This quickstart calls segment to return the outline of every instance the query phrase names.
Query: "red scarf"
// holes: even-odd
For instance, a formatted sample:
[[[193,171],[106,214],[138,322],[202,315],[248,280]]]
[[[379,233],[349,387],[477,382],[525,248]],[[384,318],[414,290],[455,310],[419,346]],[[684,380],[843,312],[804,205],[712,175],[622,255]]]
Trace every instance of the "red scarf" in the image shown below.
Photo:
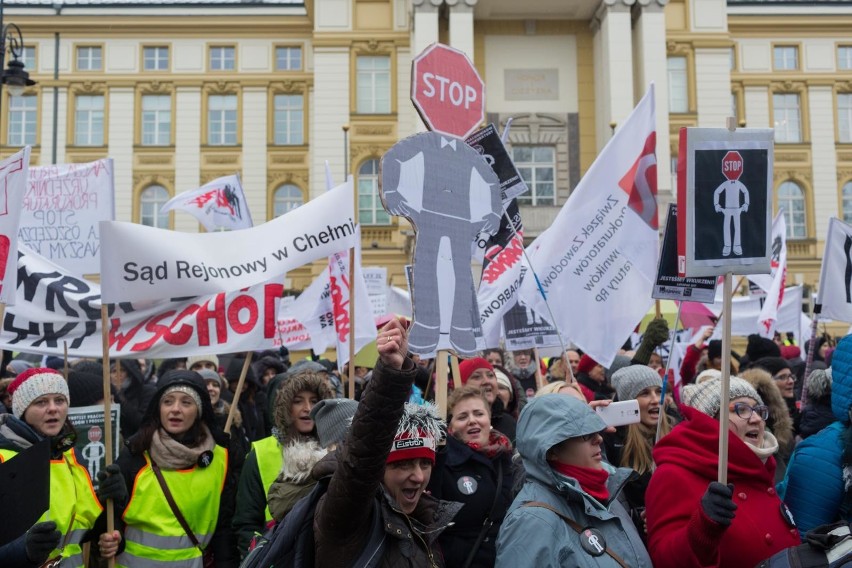
[[[482,453],[489,459],[493,459],[495,456],[512,451],[511,444],[507,437],[497,431],[492,429],[489,434],[489,441],[484,445],[471,441],[466,444],[475,451]]]
[[[555,471],[565,476],[576,479],[584,491],[604,504],[608,498],[609,494],[606,484],[609,474],[605,469],[600,469],[569,465],[554,461],[550,462],[550,465]]]

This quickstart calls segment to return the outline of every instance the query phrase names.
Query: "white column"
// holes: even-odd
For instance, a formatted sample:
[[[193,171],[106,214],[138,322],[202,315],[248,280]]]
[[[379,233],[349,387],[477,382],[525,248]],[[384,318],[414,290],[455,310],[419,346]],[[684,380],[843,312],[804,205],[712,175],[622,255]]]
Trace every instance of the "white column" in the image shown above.
[[[672,199],[672,194],[670,165],[671,159],[669,127],[669,117],[665,23],[663,7],[668,0],[652,0],[642,7],[634,28],[634,43],[636,47],[637,58],[636,65],[637,70],[636,95],[641,97],[653,81],[655,88],[656,137],[657,143],[656,148],[658,183],[658,192],[662,206]],[[666,208],[661,206],[660,211],[665,212]]]
[[[350,60],[348,47],[320,47],[314,49],[314,93],[310,119],[311,131],[311,153],[310,196],[314,197],[326,191],[325,174],[325,162],[328,161],[336,184],[341,183],[344,169],[344,143],[342,125],[349,124]],[[350,164],[350,169],[354,168],[356,164]]]
[[[413,0],[413,24],[412,55],[416,56],[431,44],[437,42],[439,37],[438,7],[443,3],[443,0]]]
[[[598,152],[612,136],[611,122],[618,124],[628,116],[634,107],[633,86],[633,69],[631,19],[630,8],[620,0],[606,0],[600,7],[595,15],[592,25],[594,32],[595,99],[596,111],[596,145]]]
[[[67,108],[68,100],[66,87],[61,87],[57,89],[58,97],[57,114],[54,118],[54,89],[50,88],[44,90],[41,97],[42,105],[41,138],[40,142],[42,150],[40,160],[40,165],[47,165],[54,163],[52,154],[53,150],[53,127],[55,122],[57,126],[57,143],[55,163],[64,163],[65,159],[67,128]]]
[[[810,86],[808,92],[810,115],[810,132],[812,161],[814,218],[816,222],[816,238],[823,241],[826,237],[829,217],[838,216],[838,188],[835,137],[834,99],[831,86]]]
[[[134,110],[134,89],[129,87],[112,87],[109,92],[108,155],[113,159],[114,173],[114,195],[116,219],[123,221],[131,221],[132,217],[133,193],[127,190],[133,187],[133,156]]]
[[[450,46],[467,54],[471,61],[473,61],[474,53],[474,42],[473,25],[474,21],[473,8],[476,4],[478,0],[445,0],[449,6],[449,36]]]
[[[190,190],[200,186],[200,172],[201,162],[200,145],[204,143],[201,137],[201,120],[202,96],[200,87],[178,87],[176,95],[175,128],[175,194]],[[189,232],[198,232],[198,222],[190,215],[174,213],[174,229]]]
[[[769,106],[771,102],[767,87],[752,87],[746,86],[744,90],[745,118],[748,128],[768,128],[772,127],[770,121]]]
[[[403,138],[426,130],[411,101],[411,76],[410,72],[412,56],[410,49],[399,47],[397,51],[397,72],[396,76],[397,84],[397,114],[398,138]]]
[[[241,180],[246,195],[248,207],[255,225],[263,224],[270,214],[266,211],[267,201],[267,112],[267,89],[263,87],[245,87],[242,93],[242,167]]]
[[[725,128],[726,120],[732,113],[731,81],[730,72],[730,50],[726,48],[696,48],[695,53],[695,67],[698,123],[698,127],[706,127]]]

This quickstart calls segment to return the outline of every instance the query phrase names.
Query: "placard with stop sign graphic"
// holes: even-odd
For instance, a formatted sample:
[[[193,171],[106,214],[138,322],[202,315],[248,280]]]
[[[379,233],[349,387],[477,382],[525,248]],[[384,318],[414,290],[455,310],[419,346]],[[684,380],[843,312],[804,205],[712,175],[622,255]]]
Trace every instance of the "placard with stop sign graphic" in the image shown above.
[[[466,139],[485,119],[485,85],[467,55],[461,51],[442,44],[435,43],[429,46],[415,58],[412,64],[412,77],[411,100],[427,127],[433,131]]]
[[[772,201],[773,135],[772,129],[739,129],[732,132],[726,129],[685,128],[681,130],[679,154],[677,204],[686,215],[678,215],[678,271],[681,276],[694,277],[723,275],[728,272],[739,274],[770,273]]]

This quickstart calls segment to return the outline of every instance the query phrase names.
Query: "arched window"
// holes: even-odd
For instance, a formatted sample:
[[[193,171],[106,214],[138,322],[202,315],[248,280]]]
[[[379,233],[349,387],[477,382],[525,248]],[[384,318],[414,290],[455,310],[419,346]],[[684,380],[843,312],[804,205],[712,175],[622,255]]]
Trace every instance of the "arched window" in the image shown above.
[[[141,224],[157,228],[169,228],[169,223],[168,212],[164,213],[159,212],[162,207],[169,199],[169,193],[164,187],[157,185],[151,185],[142,191],[140,197],[140,220]]]
[[[359,222],[364,225],[386,225],[390,223],[390,216],[385,210],[379,197],[378,190],[379,160],[374,159],[363,162],[358,171],[358,207]]]
[[[277,217],[295,209],[304,203],[303,193],[298,186],[291,184],[285,184],[278,187],[275,191],[273,197],[273,216]]]
[[[786,238],[791,239],[803,239],[807,237],[807,231],[805,201],[804,193],[800,186],[796,183],[788,180],[782,183],[778,190],[778,204],[779,208],[783,208],[786,222]]]
[[[845,222],[852,224],[852,181],[845,183],[842,189],[842,217]]]

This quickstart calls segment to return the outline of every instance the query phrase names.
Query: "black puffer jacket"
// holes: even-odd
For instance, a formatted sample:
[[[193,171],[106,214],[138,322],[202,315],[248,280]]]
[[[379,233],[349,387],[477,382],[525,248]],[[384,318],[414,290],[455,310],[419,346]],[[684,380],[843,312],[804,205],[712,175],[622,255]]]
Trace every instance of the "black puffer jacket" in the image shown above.
[[[386,533],[380,567],[410,567],[445,566],[436,541],[461,506],[457,504],[439,501],[426,494],[422,495],[413,513],[407,516],[396,509],[381,485],[387,458],[414,379],[415,371],[413,360],[406,359],[403,370],[399,371],[389,368],[378,362],[368,389],[361,400],[342,451],[329,455],[314,468],[314,478],[328,473],[330,463],[337,461],[327,492],[318,504],[314,520],[316,566],[330,567],[345,566],[359,556],[372,536],[374,511],[377,503],[382,519],[381,525]]]
[[[123,359],[118,361],[128,377],[119,391],[118,400],[121,404],[120,423],[121,434],[125,439],[129,439],[138,431],[150,402],[157,390],[157,386],[151,382],[146,382],[145,377],[137,361],[130,359]]]

